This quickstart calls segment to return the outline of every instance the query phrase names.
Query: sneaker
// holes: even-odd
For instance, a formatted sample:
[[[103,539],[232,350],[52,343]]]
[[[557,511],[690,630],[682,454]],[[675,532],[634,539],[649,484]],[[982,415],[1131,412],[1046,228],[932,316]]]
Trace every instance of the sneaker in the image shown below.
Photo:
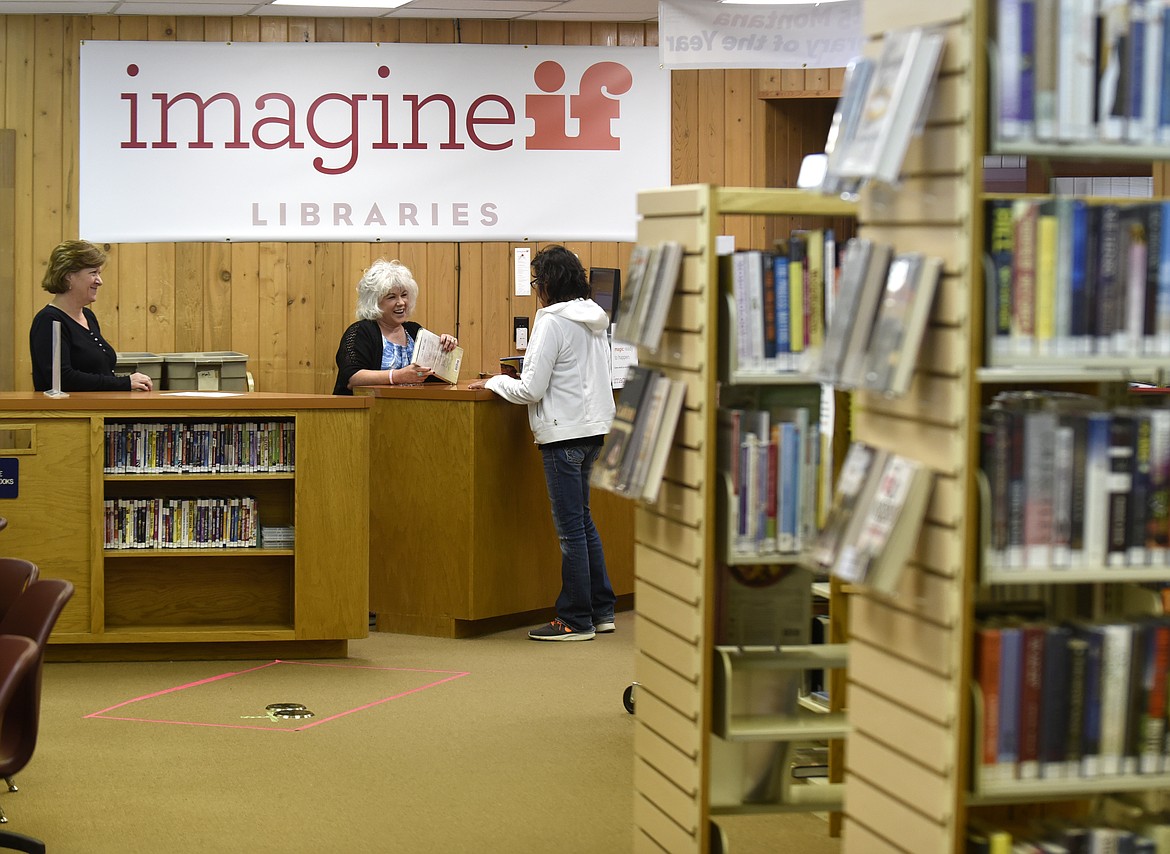
[[[530,631],[528,635],[530,639],[541,641],[586,641],[594,639],[596,632],[592,629],[585,631],[575,631],[557,618],[551,622]]]
[[[613,618],[607,619],[594,623],[594,630],[598,633],[613,633],[617,629]]]

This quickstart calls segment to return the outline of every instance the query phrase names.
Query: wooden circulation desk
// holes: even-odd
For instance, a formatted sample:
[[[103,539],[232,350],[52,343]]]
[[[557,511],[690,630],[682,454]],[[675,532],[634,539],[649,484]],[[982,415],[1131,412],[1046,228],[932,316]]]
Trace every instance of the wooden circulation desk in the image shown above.
[[[370,599],[379,630],[446,637],[471,636],[549,618],[560,588],[561,555],[546,488],[541,453],[534,443],[525,406],[508,403],[489,391],[430,383],[421,385],[359,387],[356,393],[374,398],[370,424]],[[603,541],[610,578],[621,608],[631,605],[634,580],[632,501],[594,489],[590,507]]]
[[[236,394],[229,397],[196,397],[159,392],[74,393],[58,400],[33,392],[0,393],[0,457],[18,461],[18,496],[0,503],[0,512],[10,524],[0,537],[0,553],[36,562],[42,576],[68,579],[76,588],[51,637],[48,656],[55,660],[137,660],[169,658],[345,657],[349,639],[365,637],[368,631],[368,399],[273,393]],[[183,424],[273,420],[291,425],[296,438],[293,472],[105,473],[105,425],[141,421]],[[106,499],[232,497],[255,497],[260,524],[296,528],[292,547],[106,549],[103,503]]]

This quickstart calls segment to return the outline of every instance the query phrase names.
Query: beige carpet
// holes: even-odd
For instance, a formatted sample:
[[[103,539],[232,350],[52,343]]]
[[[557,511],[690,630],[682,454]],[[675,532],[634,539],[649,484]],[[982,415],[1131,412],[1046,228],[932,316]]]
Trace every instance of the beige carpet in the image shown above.
[[[365,852],[516,854],[620,854],[632,851],[632,743],[634,720],[622,707],[621,694],[633,679],[633,615],[618,614],[618,633],[580,644],[536,644],[518,630],[464,641],[381,634],[351,644],[350,660],[312,663],[224,662],[48,664],[45,671],[41,742],[30,766],[16,778],[21,792],[0,794],[11,828],[46,840],[51,854],[235,854],[359,854]],[[727,821],[733,854],[785,851],[833,854],[840,847],[815,816],[737,817]],[[276,702],[302,703],[316,715],[304,720],[271,721],[263,707]]]

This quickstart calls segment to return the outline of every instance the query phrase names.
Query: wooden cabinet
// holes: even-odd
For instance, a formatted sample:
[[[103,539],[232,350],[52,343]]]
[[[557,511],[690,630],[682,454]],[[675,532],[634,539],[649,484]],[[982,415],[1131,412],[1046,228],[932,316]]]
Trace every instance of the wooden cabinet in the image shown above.
[[[6,552],[36,562],[44,575],[73,581],[76,592],[50,640],[52,656],[58,659],[296,656],[344,656],[349,638],[365,637],[368,590],[368,401],[345,398],[259,393],[220,398],[179,397],[163,394],[76,394],[55,401],[33,393],[0,394],[0,456],[16,458],[19,468],[18,497],[4,503]],[[295,437],[296,454],[292,472],[234,472],[106,473],[105,468],[105,425],[141,421],[180,424],[237,422],[244,419],[287,422]],[[296,539],[291,547],[107,549],[103,502],[108,499],[198,498],[255,496],[261,525],[293,525]]]

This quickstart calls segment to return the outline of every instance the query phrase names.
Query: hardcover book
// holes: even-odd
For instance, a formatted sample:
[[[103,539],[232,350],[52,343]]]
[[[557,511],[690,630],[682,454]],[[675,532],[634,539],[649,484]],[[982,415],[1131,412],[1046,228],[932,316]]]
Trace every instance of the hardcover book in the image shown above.
[[[833,500],[826,521],[811,548],[811,557],[817,564],[826,569],[833,566],[850,522],[857,510],[858,504],[867,480],[884,466],[886,452],[855,440],[847,451],[833,494]]]
[[[890,266],[870,341],[863,388],[896,396],[905,393],[909,387],[927,325],[930,310],[941,271],[941,260],[918,253],[907,253],[896,256]]]
[[[912,135],[920,125],[933,86],[944,44],[944,35],[940,32],[915,28],[887,33],[867,91],[858,127],[841,160],[840,174],[845,177],[880,180],[891,184],[897,182],[904,157]]]
[[[440,345],[440,336],[424,328],[420,328],[416,339],[411,361],[419,366],[433,369],[435,376],[447,383],[453,384],[457,383],[464,352],[462,347],[457,346],[449,351],[443,351]]]
[[[843,544],[838,560],[834,567],[834,574],[846,581],[868,587],[878,592],[893,594],[905,565],[913,554],[922,526],[933,483],[933,474],[927,467],[917,461],[898,455],[891,455],[880,473],[874,494],[861,509],[862,524],[855,539]]]

